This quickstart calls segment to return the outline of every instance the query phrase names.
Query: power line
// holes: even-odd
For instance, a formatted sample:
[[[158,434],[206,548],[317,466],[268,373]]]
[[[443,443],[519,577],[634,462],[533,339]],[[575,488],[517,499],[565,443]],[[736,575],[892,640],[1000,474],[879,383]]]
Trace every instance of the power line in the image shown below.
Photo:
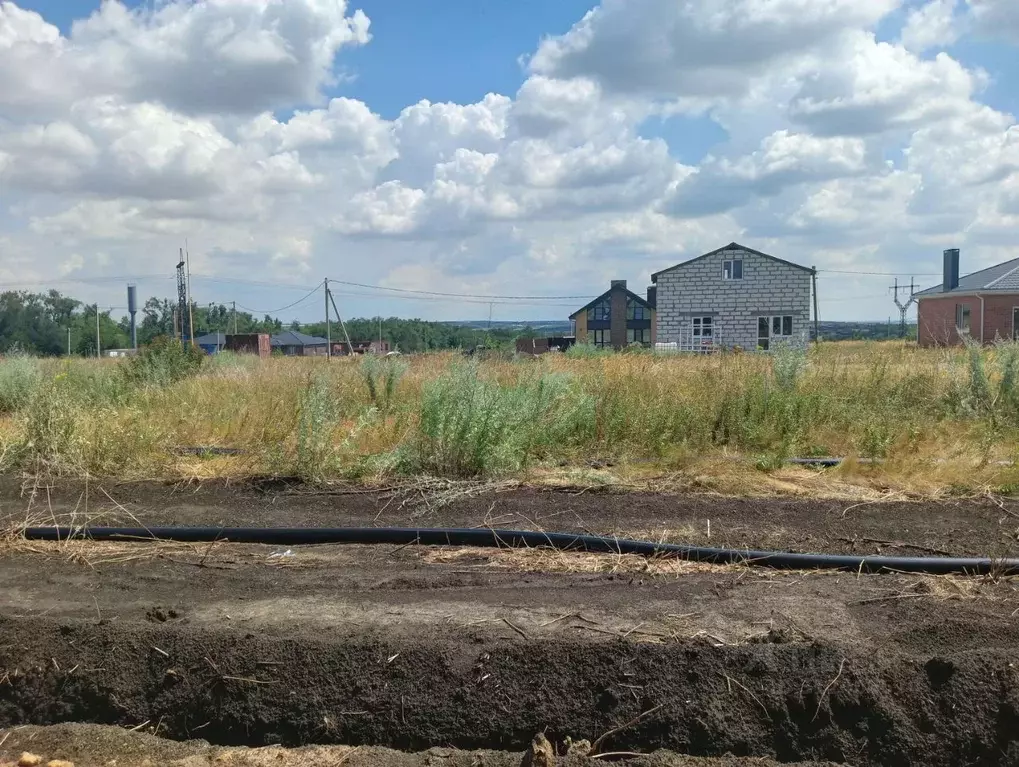
[[[215,277],[195,274],[192,278],[207,282],[213,282],[227,284],[237,284],[255,286],[299,290],[316,290],[321,286],[321,282],[313,288],[307,285],[241,279],[237,278]]]
[[[525,296],[453,293],[396,288],[345,281],[329,278],[331,282],[350,286],[382,291],[456,298],[472,298],[489,300],[493,299],[518,300],[588,300],[596,297],[592,295],[574,296]]]
[[[334,295],[339,295],[377,299],[383,297],[391,299],[400,299],[418,302],[427,301],[449,304],[454,303],[453,299],[438,296],[418,295],[381,295],[363,292],[331,290]],[[577,308],[577,303],[565,304],[559,304],[542,302],[538,303],[514,300],[490,300],[473,298],[458,298],[455,303],[464,303],[487,305],[489,304],[546,307],[553,308]],[[330,278],[330,283],[334,282]]]
[[[825,299],[824,302],[829,303],[833,302],[867,300],[882,299],[886,297],[883,295],[864,295],[862,296],[847,296]]]
[[[840,270],[831,270],[819,269],[817,273],[841,274],[890,277],[902,276],[937,277],[941,274],[929,273],[901,272],[902,273],[880,272],[862,271]]]
[[[294,307],[305,302],[316,293],[323,283],[319,283],[308,293],[305,296],[291,304],[277,309],[267,310],[259,310],[237,304],[238,307],[254,314],[262,314],[267,315],[276,314]]]

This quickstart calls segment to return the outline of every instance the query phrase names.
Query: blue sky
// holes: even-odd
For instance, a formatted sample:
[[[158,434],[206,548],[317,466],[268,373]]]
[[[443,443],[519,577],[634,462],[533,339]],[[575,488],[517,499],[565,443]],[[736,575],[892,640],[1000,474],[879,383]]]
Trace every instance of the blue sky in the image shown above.
[[[176,13],[153,22],[128,14],[106,28],[89,18],[99,3],[17,0],[69,37],[74,20],[84,24],[72,54],[56,55],[36,20],[13,31],[26,41],[3,66],[16,75],[0,88],[0,207],[0,282],[164,273],[148,254],[170,253],[189,236],[202,297],[271,309],[288,305],[325,275],[386,287],[479,295],[596,295],[615,277],[642,288],[652,272],[734,240],[821,269],[823,319],[884,319],[891,309],[890,276],[934,273],[943,247],[962,247],[964,271],[1019,255],[1012,237],[1019,212],[1019,137],[1011,115],[1019,109],[1019,12],[1012,0],[773,0],[763,16],[754,2],[642,0],[449,0],[428,4],[403,0],[348,2],[343,20],[317,0],[220,5],[213,0],[165,0]],[[437,318],[488,317],[488,303],[407,298],[391,292],[349,289],[343,303],[351,314],[415,314]],[[272,45],[294,61],[247,71],[226,44],[209,44],[209,30],[234,29],[233,51],[260,58]],[[569,301],[496,303],[493,316],[535,318],[568,314]],[[84,281],[67,291],[118,305],[120,289]],[[362,40],[353,15],[358,8],[370,18],[371,41]],[[311,300],[288,311],[312,320],[320,312]]]

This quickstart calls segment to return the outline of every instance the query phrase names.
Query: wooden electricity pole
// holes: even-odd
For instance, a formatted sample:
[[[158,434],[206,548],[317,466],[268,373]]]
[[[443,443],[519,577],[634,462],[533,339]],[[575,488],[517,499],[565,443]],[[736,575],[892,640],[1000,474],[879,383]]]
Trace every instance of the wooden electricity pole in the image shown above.
[[[816,266],[812,266],[813,307],[814,311],[814,322],[815,344],[819,344],[820,340],[819,329],[818,304],[817,285],[817,273]]]
[[[331,336],[330,315],[329,311],[330,299],[329,283],[328,278],[325,278],[324,283],[324,298],[325,318],[327,345],[327,359],[331,359]]]

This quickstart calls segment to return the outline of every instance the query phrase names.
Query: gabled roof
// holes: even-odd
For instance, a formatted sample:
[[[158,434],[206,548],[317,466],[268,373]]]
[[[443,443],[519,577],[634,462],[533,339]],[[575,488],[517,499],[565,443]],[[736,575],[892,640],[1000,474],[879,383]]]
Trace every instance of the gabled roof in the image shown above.
[[[659,275],[665,272],[671,271],[678,268],[686,266],[699,260],[714,256],[724,251],[738,249],[770,260],[778,263],[796,268],[805,271],[809,273],[813,273],[814,269],[782,259],[767,254],[739,244],[735,242],[732,242],[727,245],[710,252],[694,258],[659,271],[651,275],[651,279],[652,283],[656,283]]]
[[[219,332],[214,332],[194,338],[194,342],[198,345],[203,346],[215,345],[223,347],[226,343],[226,334]]]
[[[1010,292],[1019,292],[1019,257],[961,277],[958,286],[950,291],[942,291],[942,283],[914,294],[919,298],[956,293],[983,291]]]
[[[617,288],[610,287],[610,289],[597,297],[570,315],[569,319],[573,319],[580,314],[593,306],[611,294],[612,290]],[[628,298],[635,301],[645,308],[652,310],[655,309],[648,302],[648,301],[626,288],[620,288],[625,292]]]
[[[297,331],[287,330],[275,335],[271,336],[271,346],[315,346],[328,344],[327,339],[304,334]]]

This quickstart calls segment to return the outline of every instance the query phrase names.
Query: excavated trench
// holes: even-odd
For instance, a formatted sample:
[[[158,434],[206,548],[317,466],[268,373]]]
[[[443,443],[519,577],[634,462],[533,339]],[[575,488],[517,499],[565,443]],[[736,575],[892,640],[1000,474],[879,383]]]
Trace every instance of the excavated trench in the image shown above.
[[[176,624],[165,614],[152,624],[0,617],[0,727],[78,722],[133,727],[146,722],[163,738],[245,746],[327,744],[382,746],[413,752],[435,746],[520,751],[542,730],[553,743],[603,736],[600,750],[646,752],[661,749],[688,755],[770,757],[782,762],[829,761],[859,765],[994,765],[1019,763],[1019,685],[1013,656],[1005,650],[964,651],[929,658],[815,642],[791,641],[788,635],[774,632],[755,643],[727,647],[700,640],[659,643],[541,639],[511,643],[476,634],[438,635],[391,641],[380,635],[338,639],[329,636],[292,638]]]

